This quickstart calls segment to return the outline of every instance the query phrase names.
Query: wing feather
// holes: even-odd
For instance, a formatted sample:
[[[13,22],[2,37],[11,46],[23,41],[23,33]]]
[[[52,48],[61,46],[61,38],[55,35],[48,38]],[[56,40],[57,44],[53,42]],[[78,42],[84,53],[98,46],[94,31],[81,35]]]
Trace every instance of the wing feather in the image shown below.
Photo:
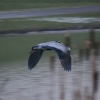
[[[43,46],[43,48],[48,49],[54,50],[58,55],[59,58],[62,66],[64,69],[64,70],[69,71],[71,71],[71,58],[70,53],[67,51],[66,46],[65,48],[63,47],[65,49],[66,49],[66,52],[62,51],[62,49],[55,48],[57,47],[55,45],[55,47],[51,45],[52,46],[48,45],[50,46]]]
[[[28,61],[28,67],[30,70],[35,67],[36,63],[37,64],[41,57],[43,52],[44,51],[40,49],[38,50],[37,50],[34,52],[30,54]]]
[[[64,69],[64,70],[69,71],[71,71],[71,57],[68,53],[63,59],[64,67],[63,65]]]

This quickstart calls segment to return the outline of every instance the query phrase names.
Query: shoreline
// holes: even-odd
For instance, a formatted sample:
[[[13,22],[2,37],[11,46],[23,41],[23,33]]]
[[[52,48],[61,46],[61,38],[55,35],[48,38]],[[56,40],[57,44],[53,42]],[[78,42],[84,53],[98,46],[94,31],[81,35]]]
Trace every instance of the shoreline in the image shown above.
[[[8,30],[0,31],[0,36],[3,35],[16,34],[23,35],[29,33],[37,33],[50,32],[58,32],[56,31],[60,32],[63,31],[67,31],[74,30],[72,31],[79,30],[84,30],[95,29],[99,30],[100,28],[100,26],[99,26],[93,25],[95,26],[78,26],[68,27],[64,28],[66,27],[56,28],[43,28],[37,29],[33,28],[27,29],[13,30]]]
[[[80,33],[80,34],[84,32],[85,33],[90,31],[90,29],[70,29],[66,30],[53,30],[47,31],[49,30],[45,31],[47,30],[41,31],[34,31],[23,33],[14,33],[4,34],[0,34],[0,37],[5,36],[18,36],[29,35],[33,35],[34,33],[34,35],[47,34],[65,34],[69,33],[67,34],[76,33]],[[99,32],[100,32],[100,29],[94,29],[94,31]]]

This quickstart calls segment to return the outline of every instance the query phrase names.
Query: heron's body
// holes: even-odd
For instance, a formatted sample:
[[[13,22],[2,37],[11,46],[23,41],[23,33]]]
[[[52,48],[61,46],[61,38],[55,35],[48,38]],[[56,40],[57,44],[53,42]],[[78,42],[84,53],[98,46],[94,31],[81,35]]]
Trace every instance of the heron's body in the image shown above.
[[[58,49],[64,52],[66,52],[67,49],[69,49],[60,43],[53,41],[51,41],[49,42],[38,44],[38,48],[42,48],[41,49],[44,47],[45,48],[50,48],[52,51],[52,48]]]
[[[66,46],[61,43],[60,43],[57,41],[49,41],[51,42],[41,43],[37,45],[32,47],[32,52],[30,56],[28,61],[28,65],[29,69],[32,69],[38,62],[42,55],[43,51],[48,50],[52,50],[56,51],[61,62],[61,64],[64,69],[64,70],[69,71],[71,71],[71,59],[70,52],[70,48]]]

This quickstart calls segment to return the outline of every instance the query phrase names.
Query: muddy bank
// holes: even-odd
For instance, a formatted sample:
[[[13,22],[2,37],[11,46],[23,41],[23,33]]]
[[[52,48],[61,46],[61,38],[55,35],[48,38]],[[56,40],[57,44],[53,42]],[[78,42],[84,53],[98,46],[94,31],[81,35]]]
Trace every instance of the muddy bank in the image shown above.
[[[28,29],[14,30],[10,30],[0,31],[0,35],[13,34],[25,34],[29,32],[37,32],[50,31],[55,31],[68,30],[75,30],[88,29],[92,28],[95,29],[100,29],[100,26],[91,26],[93,27],[87,26],[75,26],[73,27],[68,27],[54,28],[42,28],[36,29],[32,28]]]

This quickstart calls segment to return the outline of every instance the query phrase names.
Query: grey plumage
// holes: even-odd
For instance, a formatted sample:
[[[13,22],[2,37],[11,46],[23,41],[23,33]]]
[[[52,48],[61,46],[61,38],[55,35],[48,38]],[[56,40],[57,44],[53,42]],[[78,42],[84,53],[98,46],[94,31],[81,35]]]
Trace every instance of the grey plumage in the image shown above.
[[[32,47],[32,51],[29,53],[31,53],[28,60],[28,67],[30,70],[35,67],[38,62],[39,61],[41,57],[43,52],[46,50],[53,50],[57,53],[62,66],[64,69],[64,70],[69,71],[71,71],[71,59],[70,52],[71,52],[69,47],[68,47],[64,45],[59,41],[49,41],[51,42],[41,43],[37,45]]]

